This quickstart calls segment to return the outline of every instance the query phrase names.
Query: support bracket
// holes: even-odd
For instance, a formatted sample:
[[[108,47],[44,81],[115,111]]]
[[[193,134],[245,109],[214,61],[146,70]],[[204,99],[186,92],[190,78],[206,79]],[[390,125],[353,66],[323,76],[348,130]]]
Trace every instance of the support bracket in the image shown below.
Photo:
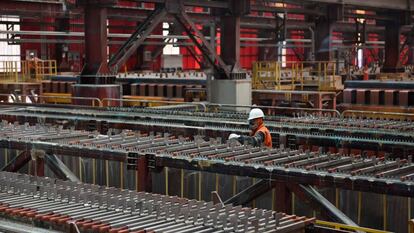
[[[329,219],[336,221],[352,226],[359,226],[354,222],[340,210],[337,208],[328,200],[313,187],[309,185],[305,185],[288,183],[287,185],[290,190],[296,194],[299,198],[312,207],[326,214]]]
[[[79,182],[80,181],[76,175],[55,155],[47,155],[44,157],[46,165],[50,168],[55,175],[61,179],[75,182]]]
[[[152,14],[142,23],[139,25],[135,31],[130,37],[119,49],[110,60],[108,63],[113,73],[116,73],[123,64],[125,64],[128,59],[145,40],[158,25],[164,20],[167,15],[167,12],[165,8],[159,8],[154,10]]]
[[[275,182],[274,181],[266,180],[262,179],[232,197],[224,202],[224,204],[232,204],[236,206],[239,205],[245,205],[249,203],[253,200],[259,197],[269,191],[275,186]]]
[[[205,38],[203,34],[199,31],[194,23],[186,13],[183,11],[178,14],[174,14],[175,19],[181,24],[185,31],[192,41],[202,53],[209,63],[212,64],[217,73],[222,74],[226,79],[230,79],[230,68],[226,65],[222,59],[210,45],[209,41]]]

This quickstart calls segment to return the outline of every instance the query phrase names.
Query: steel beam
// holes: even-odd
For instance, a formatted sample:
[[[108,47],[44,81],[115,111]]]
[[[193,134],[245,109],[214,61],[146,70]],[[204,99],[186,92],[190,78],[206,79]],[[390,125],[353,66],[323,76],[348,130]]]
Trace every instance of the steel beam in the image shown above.
[[[258,54],[260,62],[261,61],[277,61],[279,56],[278,55],[278,51],[279,51],[278,47],[276,47],[278,44],[279,43],[275,40],[267,40],[262,42],[265,44],[273,44],[276,46],[270,47],[259,47],[259,54]],[[259,32],[259,36],[263,36],[266,37],[270,36],[270,33],[267,31],[263,31],[263,30]]]
[[[414,9],[414,0],[398,0],[391,2],[388,0],[373,0],[369,1],[351,0],[342,0],[341,4],[359,7],[364,7],[380,9],[384,9],[405,10]],[[194,6],[208,7],[219,8],[228,8],[227,3],[216,1],[210,1],[204,0],[206,1],[198,0],[197,1],[191,0],[185,0],[183,5]],[[338,4],[338,0],[285,0],[284,3],[294,4],[298,5],[302,5],[315,3]],[[134,0],[139,2],[158,3],[164,3],[164,0]],[[266,2],[276,2],[280,3],[280,0],[269,0]],[[311,13],[315,13],[312,10]]]
[[[221,51],[221,56],[224,62],[228,65],[230,65],[232,70],[236,70],[240,69],[240,16],[231,15],[227,16],[222,16],[221,19],[221,47],[223,48]]]
[[[110,60],[109,65],[113,73],[116,73],[123,64],[125,64],[128,59],[145,40],[151,33],[164,19],[168,12],[163,8],[156,9],[142,24],[141,23],[138,27],[128,40],[124,44]]]
[[[58,37],[58,39],[62,40],[63,43],[60,43],[56,44],[55,49],[55,58],[57,62],[57,67],[60,73],[61,72],[70,71],[70,69],[69,65],[67,62],[68,55],[66,50],[65,52],[65,46],[69,46],[64,42],[65,37]],[[55,20],[56,24],[56,28],[55,29],[59,31],[63,31],[69,33],[70,31],[70,19],[68,15],[67,17],[61,18],[56,18]]]
[[[224,1],[211,0],[184,0],[182,1],[183,5],[190,6],[206,7],[219,8],[228,8],[228,3]],[[162,4],[165,3],[165,0],[133,0],[136,2],[156,3]]]
[[[318,210],[329,218],[334,221],[338,221],[345,224],[352,226],[358,226],[357,224],[331,203],[313,187],[309,185],[294,184],[289,182],[287,184],[290,190],[303,201]]]
[[[24,151],[14,158],[6,165],[1,169],[2,171],[13,172],[17,172],[31,160],[31,156],[30,151]]]
[[[399,72],[403,72],[403,68],[401,67],[400,60],[400,33],[401,25],[398,19],[392,21],[387,21],[381,22],[384,24],[386,33],[385,34],[385,59],[384,64],[382,70],[384,72],[392,73]]]
[[[201,69],[204,69],[206,67],[202,60],[193,47],[194,46],[186,46],[185,49],[187,50],[197,63],[198,64],[199,64]]]
[[[34,16],[34,15],[46,17],[51,16],[64,16],[63,3],[60,1],[49,1],[33,0],[29,0],[13,1],[9,0],[7,1],[0,1],[0,14],[5,15],[12,15],[17,12],[26,13],[29,15]]]
[[[326,7],[326,16],[318,18],[315,23],[315,57],[317,61],[329,61],[331,57],[332,42],[333,24],[340,18],[339,16],[340,6],[334,5]]]
[[[275,186],[275,182],[270,180],[262,179],[232,197],[224,202],[224,204],[233,204],[234,206],[241,205],[246,205],[255,199],[259,197],[269,191]]]
[[[51,170],[59,179],[68,180],[74,182],[78,182],[80,181],[77,177],[56,155],[46,155],[44,159],[46,164]]]
[[[197,28],[197,27],[184,10],[180,13],[174,14],[174,16],[184,29],[189,37],[190,37],[192,41],[198,48],[202,53],[205,59],[207,59],[211,65],[215,68],[217,74],[222,74],[226,78],[230,78],[230,71],[227,65],[211,46],[209,42],[204,36]],[[219,78],[221,77],[216,77]]]
[[[330,22],[325,20],[321,20],[316,23],[315,32],[315,52],[314,56],[317,61],[330,61],[331,43],[332,28]]]
[[[352,0],[341,0],[341,4],[345,5],[349,5],[359,7],[364,7],[380,9],[384,9],[405,10],[413,10],[414,4],[414,0],[396,0],[392,1],[386,0],[372,0],[368,1]],[[304,0],[306,1],[301,0],[297,0],[296,2],[301,3],[321,3],[334,4],[338,4],[338,0]]]

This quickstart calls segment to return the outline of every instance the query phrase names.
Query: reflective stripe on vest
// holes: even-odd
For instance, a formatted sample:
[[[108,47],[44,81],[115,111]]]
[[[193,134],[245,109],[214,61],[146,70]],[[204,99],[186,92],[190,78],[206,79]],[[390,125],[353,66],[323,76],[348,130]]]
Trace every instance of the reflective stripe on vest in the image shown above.
[[[255,134],[258,132],[262,132],[265,136],[264,138],[264,142],[263,142],[266,147],[272,148],[272,140],[270,132],[267,128],[267,127],[263,126],[265,125],[263,123],[258,129]]]

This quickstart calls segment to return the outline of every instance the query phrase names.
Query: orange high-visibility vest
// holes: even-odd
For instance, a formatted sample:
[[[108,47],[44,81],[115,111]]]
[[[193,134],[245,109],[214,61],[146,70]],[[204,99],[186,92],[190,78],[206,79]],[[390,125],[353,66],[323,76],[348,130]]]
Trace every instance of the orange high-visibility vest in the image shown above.
[[[264,140],[264,145],[269,148],[272,148],[272,140],[270,132],[267,128],[267,127],[264,126],[264,124],[261,124],[258,128],[254,134],[255,136],[258,132],[262,132],[265,135]]]
[[[363,71],[363,80],[365,81],[369,80],[369,76],[368,67],[365,66],[364,70]]]

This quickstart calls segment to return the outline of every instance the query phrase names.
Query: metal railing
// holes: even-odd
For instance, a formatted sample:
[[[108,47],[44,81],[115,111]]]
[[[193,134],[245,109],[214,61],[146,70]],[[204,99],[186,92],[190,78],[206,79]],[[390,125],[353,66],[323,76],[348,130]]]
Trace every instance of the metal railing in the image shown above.
[[[58,74],[57,73],[57,69],[56,60],[24,60],[26,61],[21,61],[22,63],[22,75],[27,79],[38,81],[40,81],[44,79],[44,77],[54,75]]]
[[[0,97],[4,97],[8,99],[4,100],[7,103],[21,103],[46,104],[67,105],[69,104],[62,104],[62,100],[67,100],[70,105],[79,105],[95,107],[103,107],[102,102],[100,99],[91,97],[81,97],[63,96],[55,95],[57,96],[49,95],[45,96],[39,95],[24,95],[4,94],[0,94]],[[76,101],[82,101],[82,104],[76,104]],[[85,103],[89,103],[90,104],[85,104]]]
[[[390,233],[392,232],[380,230],[362,227],[355,226],[351,226],[343,224],[330,222],[318,220],[316,220],[316,225],[318,226],[327,227],[332,229],[341,230],[352,232],[356,232],[375,233]]]
[[[315,113],[319,115],[334,115],[340,118],[341,114],[339,111],[332,109],[323,109],[307,108],[289,107],[271,106],[249,105],[242,105],[224,104],[206,103],[206,107],[211,111],[233,110],[236,109],[246,109],[246,112],[253,108],[259,108],[265,111],[268,110],[285,110],[297,112]]]
[[[0,61],[0,81],[7,82],[19,82],[36,81],[38,82],[43,80],[46,76],[57,75],[57,67],[56,60],[37,60],[12,61]]]
[[[261,61],[253,63],[252,89],[259,89],[284,90],[304,90],[305,86],[309,85],[316,86],[321,91],[334,91],[341,88],[337,84],[337,80],[341,77],[336,75],[338,62],[329,61],[311,62],[288,62],[266,61]]]
[[[17,61],[0,61],[0,81],[7,82],[18,82],[19,80],[19,75],[21,68],[21,62]]]
[[[414,113],[409,113],[389,112],[376,112],[372,111],[352,110],[346,110],[341,113],[341,118],[350,117],[361,117],[365,118],[384,119],[390,119],[397,120],[395,119],[404,120],[413,120],[414,118]]]
[[[205,103],[201,102],[186,102],[174,101],[156,100],[134,99],[127,99],[109,98],[105,98],[101,100],[102,106],[109,106],[118,105],[122,107],[149,107],[172,106],[176,105],[179,106],[185,104],[185,105],[194,106],[195,110],[198,111],[201,109],[203,111],[207,111],[207,108]]]
[[[341,117],[341,113],[337,110],[327,109],[300,108],[292,107],[265,106],[251,105],[215,104],[217,103],[199,102],[185,102],[175,101],[130,99],[108,98],[101,99],[90,97],[76,97],[70,96],[48,95],[45,96],[41,95],[24,95],[0,94],[0,97],[5,97],[8,99],[4,102],[15,103],[54,104],[61,105],[85,105],[93,107],[119,106],[124,107],[148,107],[175,106],[179,107],[184,105],[186,106],[194,106],[194,111],[212,112],[227,111],[237,109],[237,110],[244,109],[246,113],[253,108],[260,108],[264,110],[283,110],[301,113],[313,113],[321,115],[325,115]],[[90,104],[76,104],[76,100],[77,100],[89,103]],[[66,100],[68,104],[63,104],[61,100]],[[8,101],[10,97],[12,100]]]

